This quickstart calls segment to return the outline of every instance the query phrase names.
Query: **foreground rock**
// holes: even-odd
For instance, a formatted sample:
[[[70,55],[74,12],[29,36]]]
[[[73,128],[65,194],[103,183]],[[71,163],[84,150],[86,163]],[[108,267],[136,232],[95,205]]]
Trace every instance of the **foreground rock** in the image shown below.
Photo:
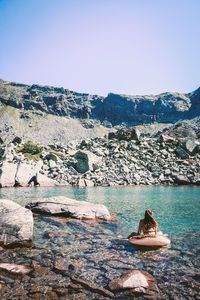
[[[111,218],[110,214],[107,208],[103,205],[99,204],[95,204],[83,201],[79,201],[65,197],[61,196],[56,196],[58,197],[42,198],[34,200],[27,205],[26,204],[26,208],[30,209],[34,212],[38,213],[54,215],[62,215],[62,216],[74,218],[79,219],[93,219],[110,220]]]
[[[133,292],[141,293],[146,294],[151,294],[153,290],[154,292],[157,291],[157,288],[155,279],[148,273],[144,271],[138,270],[129,270],[121,277],[111,281],[109,285],[110,289],[114,291],[129,289]]]
[[[30,246],[33,238],[33,216],[31,211],[27,209],[22,207],[14,202],[7,199],[0,199],[0,243],[3,247],[26,246]]]
[[[14,264],[4,263],[0,263],[0,272],[4,272],[14,275],[24,275],[31,272],[32,270],[31,268],[23,265]]]
[[[77,284],[77,288],[80,288],[81,286],[95,293],[97,293],[110,298],[114,297],[114,294],[107,290],[107,289],[100,287],[99,287],[96,285],[92,283],[76,277],[74,276],[72,276],[71,279],[73,283]],[[72,288],[75,288],[75,285],[72,285]]]

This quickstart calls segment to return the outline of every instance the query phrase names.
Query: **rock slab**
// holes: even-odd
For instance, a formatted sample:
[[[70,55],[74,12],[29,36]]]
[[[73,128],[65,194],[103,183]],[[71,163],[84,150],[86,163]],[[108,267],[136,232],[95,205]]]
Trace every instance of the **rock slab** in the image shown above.
[[[80,219],[99,219],[109,221],[111,218],[110,214],[107,208],[103,205],[99,204],[95,204],[83,201],[79,201],[62,196],[56,196],[58,197],[41,198],[33,200],[25,206],[30,209],[34,212],[43,214],[56,215],[60,215],[73,218]]]
[[[129,270],[119,278],[115,279],[110,282],[109,287],[112,291],[125,290],[130,288],[131,292],[141,293],[148,294],[152,292],[150,291],[156,291],[157,289],[156,282],[154,278],[147,272],[139,270]]]
[[[1,271],[14,275],[24,275],[32,271],[33,270],[29,267],[22,265],[14,264],[4,263],[0,263],[0,272],[3,272]]]
[[[10,200],[6,199],[0,199],[0,245],[5,247],[24,246],[29,246],[33,238],[33,216],[31,211]]]

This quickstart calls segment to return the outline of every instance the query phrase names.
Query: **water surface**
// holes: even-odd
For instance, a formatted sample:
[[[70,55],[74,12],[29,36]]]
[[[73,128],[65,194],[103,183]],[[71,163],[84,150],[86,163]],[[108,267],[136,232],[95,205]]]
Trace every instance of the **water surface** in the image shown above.
[[[110,211],[115,213],[117,221],[111,223],[89,224],[85,222],[69,222],[62,224],[47,217],[36,217],[34,221],[34,232],[35,238],[34,247],[50,249],[61,256],[65,254],[68,259],[78,261],[79,267],[79,275],[104,287],[114,277],[122,275],[125,270],[137,268],[142,269],[152,274],[157,280],[160,293],[164,298],[182,297],[184,299],[193,298],[197,293],[200,278],[199,265],[200,254],[199,249],[200,241],[199,237],[200,211],[200,186],[181,186],[177,187],[167,186],[135,186],[133,187],[100,187],[83,189],[70,187],[38,188],[12,188],[0,190],[0,198],[8,198],[24,206],[33,198],[54,196],[59,195],[66,196],[78,200],[82,200],[106,205]],[[155,218],[159,224],[159,229],[170,236],[171,242],[170,247],[157,250],[144,252],[136,249],[119,237],[126,237],[131,231],[137,231],[139,221],[144,215],[144,211],[149,208],[153,210]],[[46,238],[48,232],[59,232],[52,238]]]

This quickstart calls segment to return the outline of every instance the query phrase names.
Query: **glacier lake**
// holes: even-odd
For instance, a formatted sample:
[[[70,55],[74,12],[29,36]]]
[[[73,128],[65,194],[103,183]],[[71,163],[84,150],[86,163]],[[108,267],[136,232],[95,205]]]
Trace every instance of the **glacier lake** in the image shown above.
[[[71,264],[76,267],[76,275],[103,287],[107,286],[110,280],[121,275],[126,271],[132,269],[139,269],[149,272],[157,281],[160,298],[171,299],[192,299],[198,296],[200,275],[199,271],[200,249],[199,227],[200,223],[200,186],[132,186],[130,187],[98,187],[90,188],[58,187],[16,188],[8,188],[0,189],[0,198],[6,198],[14,201],[24,206],[34,198],[41,198],[53,196],[64,196],[78,200],[82,200],[105,205],[113,214],[115,220],[110,222],[95,222],[72,220],[64,222],[52,217],[35,215],[34,220],[34,240],[33,247],[28,250],[28,258],[32,257],[30,253],[39,250],[42,256],[38,260],[42,260],[45,267],[44,257],[53,258],[60,265],[67,267]],[[144,218],[144,211],[148,208],[152,209],[161,231],[169,236],[171,243],[170,247],[148,251],[135,249],[125,238],[133,231],[137,231],[140,218]],[[26,264],[27,251],[21,249],[14,255],[13,262]],[[9,262],[8,257],[1,253],[1,260]],[[69,280],[65,279],[65,285],[69,284]],[[48,268],[53,267],[49,262]]]

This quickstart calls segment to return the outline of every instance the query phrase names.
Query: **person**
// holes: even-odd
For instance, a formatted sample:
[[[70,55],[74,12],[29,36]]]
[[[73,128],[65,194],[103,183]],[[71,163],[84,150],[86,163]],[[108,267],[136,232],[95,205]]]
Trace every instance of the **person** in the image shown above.
[[[40,183],[38,181],[38,175],[36,172],[36,175],[32,176],[28,183],[28,185],[29,187],[32,183],[32,181],[35,187],[39,185],[40,187]]]
[[[157,235],[157,232],[158,224],[154,218],[153,216],[153,212],[149,209],[148,208],[145,212],[145,216],[143,220],[142,218],[139,223],[139,226],[138,231],[136,234],[135,232],[131,233],[128,237],[128,239],[133,238],[136,236],[152,236],[152,237]]]

